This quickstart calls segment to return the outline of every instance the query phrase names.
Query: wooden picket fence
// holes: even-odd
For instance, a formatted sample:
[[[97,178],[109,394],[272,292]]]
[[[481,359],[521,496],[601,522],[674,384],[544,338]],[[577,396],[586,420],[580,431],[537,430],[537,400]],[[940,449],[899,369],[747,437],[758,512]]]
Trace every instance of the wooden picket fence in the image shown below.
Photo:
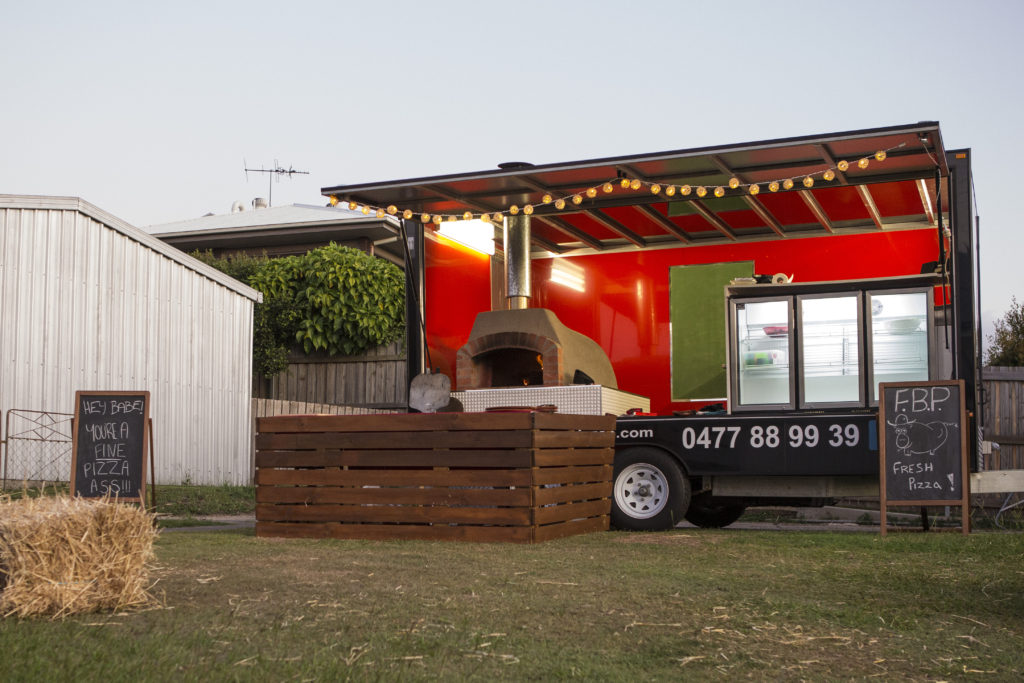
[[[511,412],[347,416],[282,416],[257,419],[256,458],[256,532],[258,536],[363,539],[415,539],[518,542],[531,543],[609,528],[615,417]]]
[[[985,367],[982,371],[982,377],[984,393],[984,411],[985,439],[998,443],[1000,447],[992,453],[986,468],[993,470],[1024,469],[1024,367]]]
[[[297,351],[290,354],[288,368],[272,378],[254,376],[253,397],[303,403],[327,404],[379,409],[405,410],[407,405],[407,367],[406,354],[400,343],[396,343],[376,348],[356,356],[328,356],[322,353],[307,355]]]

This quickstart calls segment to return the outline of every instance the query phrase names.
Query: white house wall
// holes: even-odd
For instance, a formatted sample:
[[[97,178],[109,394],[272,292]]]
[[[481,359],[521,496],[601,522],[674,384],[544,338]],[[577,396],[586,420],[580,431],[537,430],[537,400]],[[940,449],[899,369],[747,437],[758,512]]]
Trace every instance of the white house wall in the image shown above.
[[[8,208],[0,201],[0,414],[12,408],[73,413],[75,390],[150,390],[153,425],[156,483],[248,484],[252,475],[251,369],[253,298],[244,287],[228,287],[220,274],[206,274],[204,266],[164,246],[159,251],[144,243],[146,236],[123,223],[114,228],[103,212],[60,208]],[[8,470],[8,478],[18,479],[27,475]]]

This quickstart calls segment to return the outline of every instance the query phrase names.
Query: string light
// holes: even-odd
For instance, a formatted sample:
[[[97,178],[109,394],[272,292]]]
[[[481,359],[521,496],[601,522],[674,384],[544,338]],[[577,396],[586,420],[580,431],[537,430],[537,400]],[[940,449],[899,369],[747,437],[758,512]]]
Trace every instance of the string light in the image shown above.
[[[557,198],[547,191],[542,195],[539,204],[511,205],[506,210],[511,215],[533,215],[538,207],[552,206],[559,211],[566,209],[567,199],[577,206],[582,205],[584,197],[595,198],[600,192],[611,194],[616,188],[613,180],[596,184],[574,193]],[[686,197],[694,193],[700,198],[707,197],[709,187],[699,186],[667,184],[635,178],[620,177],[617,181],[619,188],[637,191],[646,186],[652,195],[662,195],[673,198],[676,194]],[[832,165],[802,176],[783,178],[769,181],[766,185],[770,193],[776,193],[781,189],[792,190],[797,179],[806,189],[815,186],[815,178],[820,176],[823,181],[830,182],[836,178],[836,172],[846,172],[850,167],[850,162],[844,159]],[[389,215],[401,214],[402,218],[410,221],[417,214],[411,209],[401,209],[392,203],[385,208],[363,205],[353,200],[342,201],[338,196],[332,195],[327,198],[331,206],[346,205],[349,210],[368,215],[372,212],[379,218]],[[460,214],[432,214],[425,212],[419,214],[419,220],[425,224],[433,223],[439,225],[445,221],[470,220],[477,216],[486,223],[499,223],[503,215],[501,211],[476,214],[467,210]],[[726,184],[729,189],[744,191],[755,197],[762,191],[760,183],[744,183],[736,176],[731,176]],[[880,149],[870,156],[860,158],[855,165],[862,170],[868,168],[872,158],[878,162],[886,161],[891,150],[904,147],[906,142],[889,149]],[[711,190],[714,197],[721,198],[727,194],[726,186],[718,185]]]

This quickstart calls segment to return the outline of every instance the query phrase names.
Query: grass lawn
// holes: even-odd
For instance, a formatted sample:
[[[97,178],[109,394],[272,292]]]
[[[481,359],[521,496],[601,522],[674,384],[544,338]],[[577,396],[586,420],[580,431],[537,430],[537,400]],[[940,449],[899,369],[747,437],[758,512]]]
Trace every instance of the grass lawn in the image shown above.
[[[897,533],[884,539],[869,533],[721,531],[687,529],[661,533],[598,533],[532,546],[462,543],[327,541],[256,539],[250,531],[203,531],[162,534],[157,544],[159,592],[165,607],[141,613],[76,617],[61,621],[0,619],[4,680],[80,679],[85,680],[553,680],[835,679],[839,678],[1012,680],[1024,677],[1024,534]]]

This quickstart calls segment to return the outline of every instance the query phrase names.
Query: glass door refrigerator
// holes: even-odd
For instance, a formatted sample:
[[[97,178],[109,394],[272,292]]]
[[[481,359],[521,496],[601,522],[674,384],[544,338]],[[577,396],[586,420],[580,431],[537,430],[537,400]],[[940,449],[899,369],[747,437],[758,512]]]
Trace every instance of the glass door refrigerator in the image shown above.
[[[729,294],[729,409],[733,412],[801,409],[814,410],[865,408],[877,405],[878,383],[935,379],[935,351],[931,332],[934,326],[931,285],[906,288],[905,282],[931,282],[923,276],[871,281],[745,286],[736,288],[742,295]],[[755,295],[777,292],[776,296]]]

